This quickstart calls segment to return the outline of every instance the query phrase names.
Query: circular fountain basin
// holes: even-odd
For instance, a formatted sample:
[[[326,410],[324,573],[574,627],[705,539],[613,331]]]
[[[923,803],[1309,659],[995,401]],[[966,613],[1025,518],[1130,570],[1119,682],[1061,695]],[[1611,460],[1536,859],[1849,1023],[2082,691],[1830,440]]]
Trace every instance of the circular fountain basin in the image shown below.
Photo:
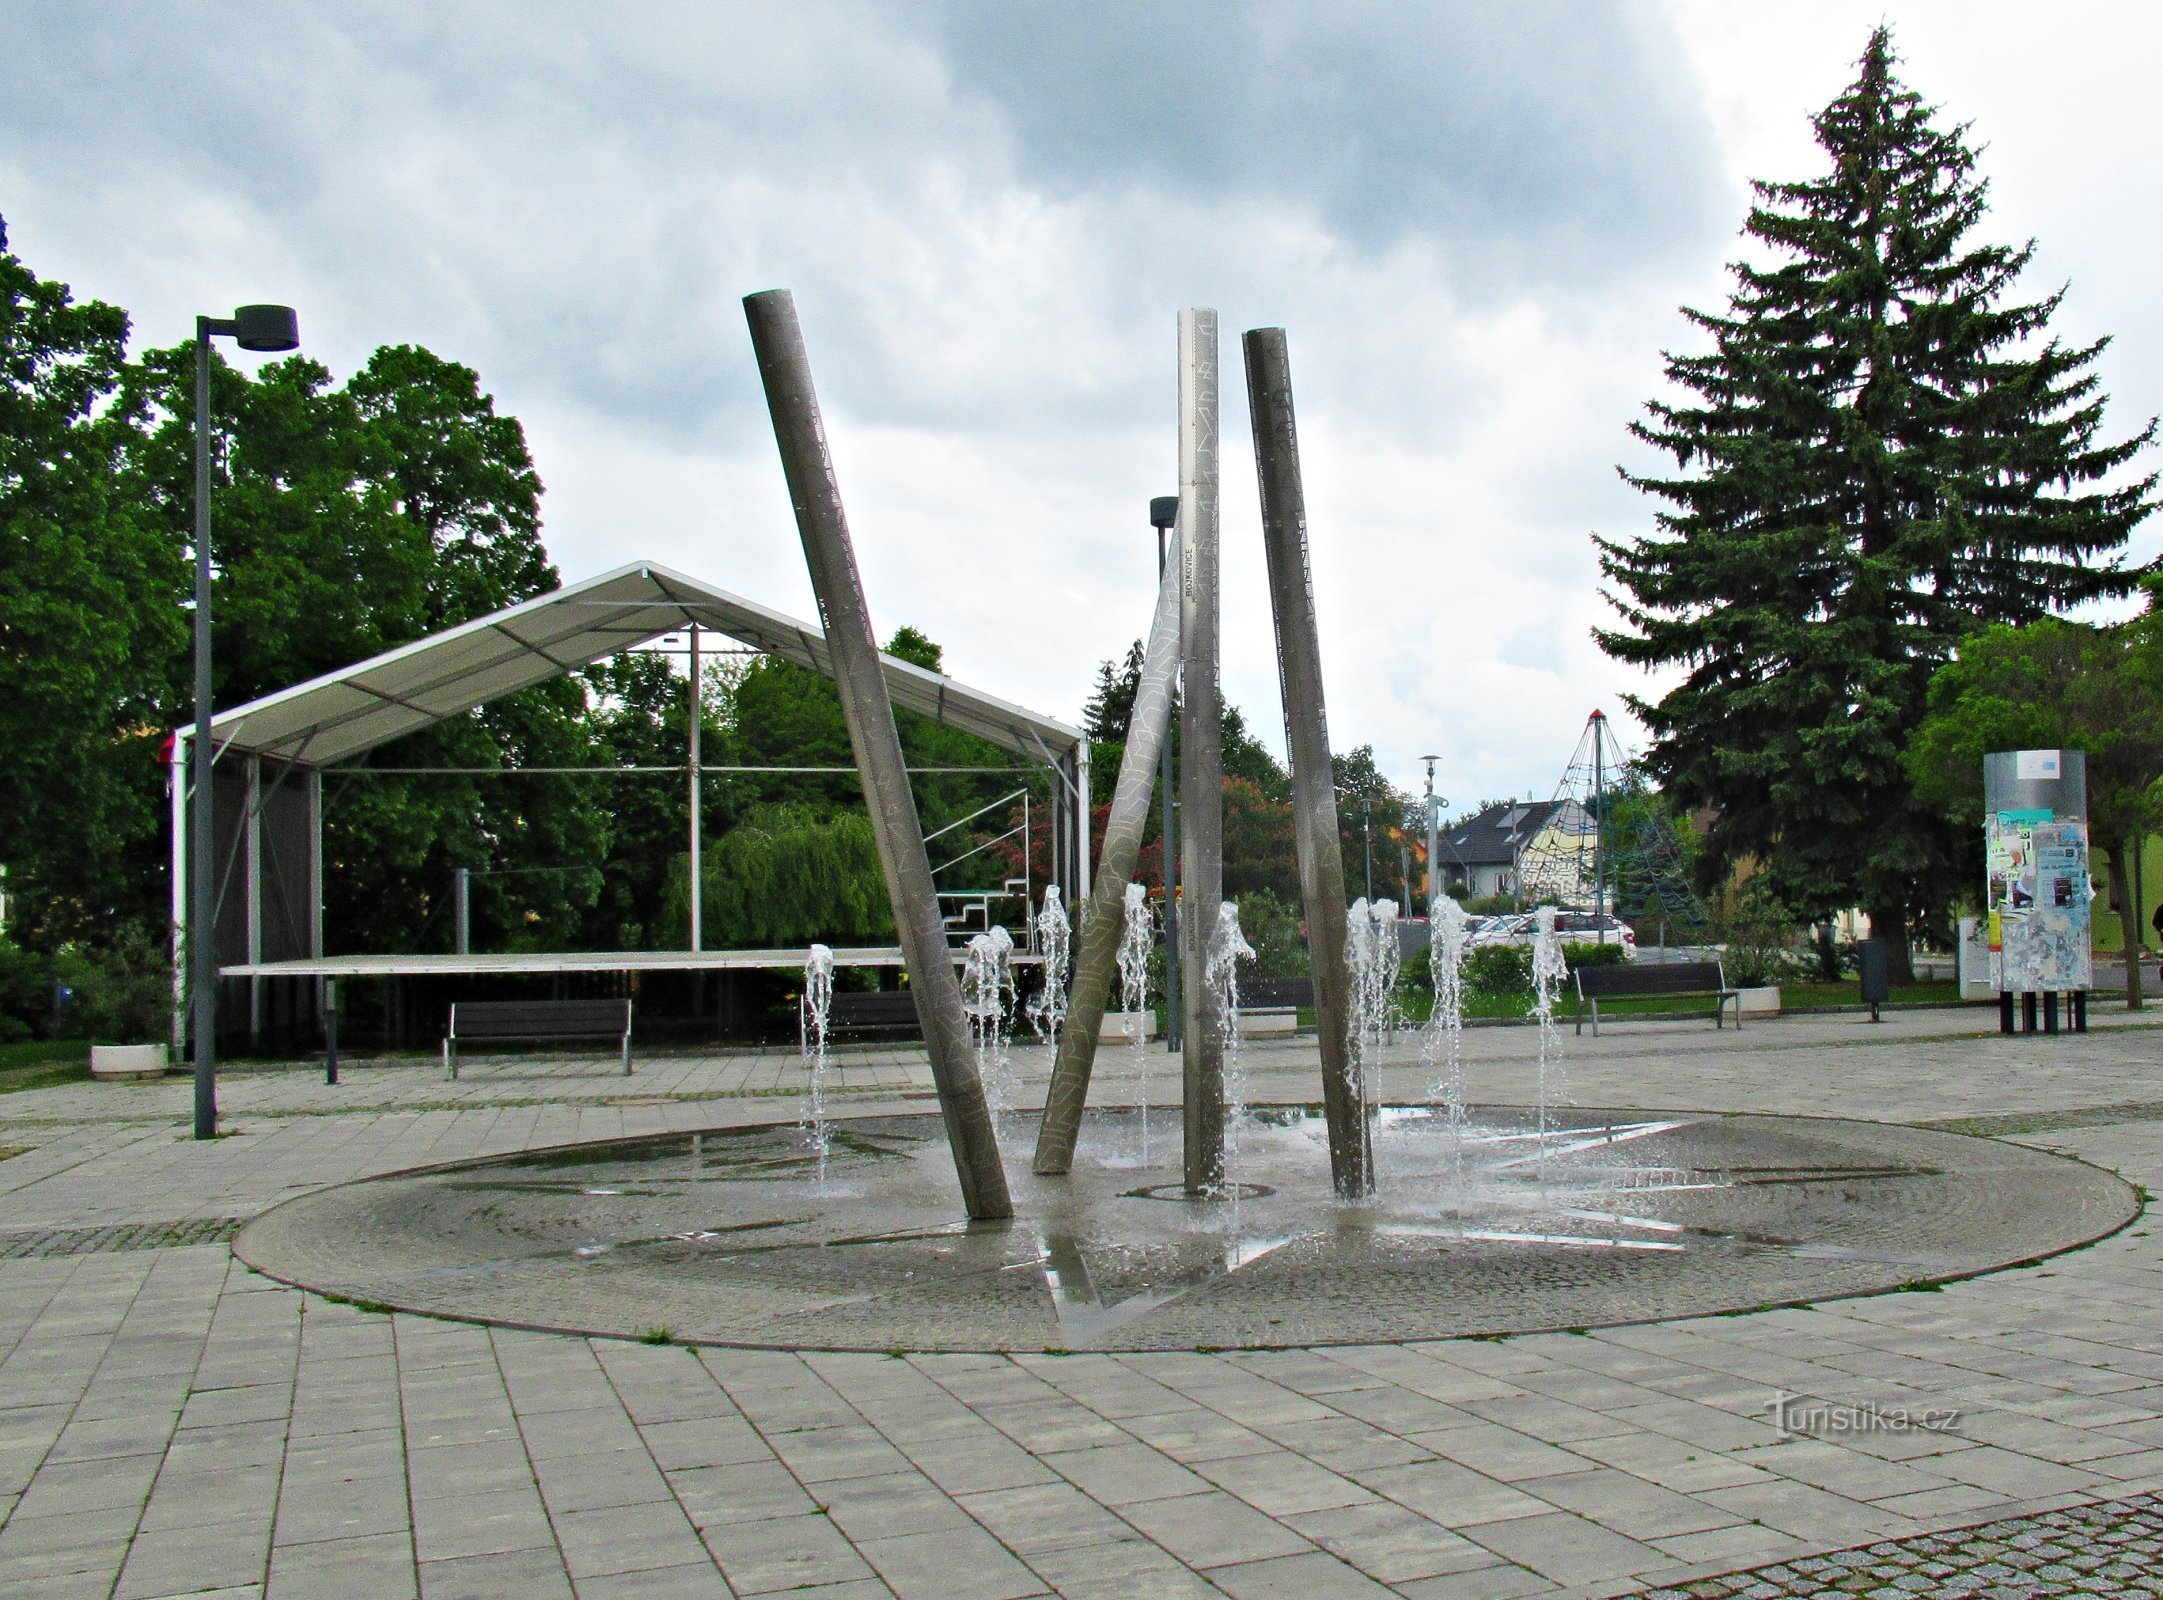
[[[1997,1141],[1854,1120],[1571,1109],[1540,1134],[1529,1111],[1480,1110],[1460,1129],[1421,1109],[1385,1112],[1375,1133],[1382,1192],[1368,1204],[1334,1200],[1320,1118],[1302,1108],[1258,1109],[1237,1126],[1238,1197],[1187,1198],[1180,1185],[1177,1113],[1150,1113],[1147,1151],[1135,1112],[1092,1112],[1070,1177],[1029,1175],[1033,1120],[1010,1116],[1003,1132],[1017,1215],[1009,1224],[970,1224],[960,1218],[951,1159],[936,1115],[869,1117],[834,1124],[824,1163],[803,1129],[777,1124],[563,1147],[372,1178],[303,1196],[256,1219],[233,1245],[248,1264],[286,1282],[408,1311],[527,1327],[696,1342],[833,1350],[1157,1350],[1389,1341],[1614,1325],[1868,1293],[1991,1270],[2079,1245],[2120,1227],[2139,1211],[2136,1192],[2116,1176],[2076,1161]]]

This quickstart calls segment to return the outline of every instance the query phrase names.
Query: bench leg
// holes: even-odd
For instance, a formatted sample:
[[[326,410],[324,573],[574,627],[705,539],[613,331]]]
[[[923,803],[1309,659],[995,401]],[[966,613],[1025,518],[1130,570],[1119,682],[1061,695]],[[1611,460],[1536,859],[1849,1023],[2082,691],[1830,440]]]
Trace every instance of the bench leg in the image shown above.
[[[621,1059],[623,1075],[630,1076],[633,1071],[631,1057],[630,1036],[627,1031],[621,1040]]]
[[[457,1057],[454,1041],[447,1035],[443,1048],[443,1057],[449,1079],[456,1082],[458,1074]]]

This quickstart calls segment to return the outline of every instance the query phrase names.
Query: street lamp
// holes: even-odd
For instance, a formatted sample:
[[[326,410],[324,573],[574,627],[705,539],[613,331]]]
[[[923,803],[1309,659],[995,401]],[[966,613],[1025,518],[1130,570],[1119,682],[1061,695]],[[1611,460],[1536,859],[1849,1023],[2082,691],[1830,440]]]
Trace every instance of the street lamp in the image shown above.
[[[1183,1047],[1183,1015],[1180,1002],[1180,968],[1177,931],[1177,859],[1175,845],[1175,795],[1173,778],[1172,727],[1168,725],[1160,750],[1162,874],[1165,890],[1165,908],[1161,926],[1165,968],[1166,1050],[1177,1051]],[[1167,534],[1176,524],[1179,501],[1177,495],[1151,498],[1148,517],[1157,534],[1159,583],[1161,587],[1167,560]]]
[[[211,339],[230,336],[244,351],[287,352],[299,344],[297,315],[292,308],[278,305],[241,306],[230,319],[197,316],[195,346],[195,606],[193,624],[194,716],[192,846],[188,854],[191,875],[187,951],[191,973],[193,1017],[194,1137],[207,1140],[216,1136],[215,1047],[217,1000],[215,842],[212,797],[212,714],[210,502],[211,472],[209,401]]]
[[[1434,787],[1434,776],[1438,756],[1430,754],[1420,758],[1425,765],[1426,881],[1426,911],[1432,925],[1438,877],[1438,809]]]
[[[1366,898],[1371,907],[1374,901],[1372,850],[1372,796],[1363,792],[1360,799],[1364,823],[1365,847],[1365,876]]]

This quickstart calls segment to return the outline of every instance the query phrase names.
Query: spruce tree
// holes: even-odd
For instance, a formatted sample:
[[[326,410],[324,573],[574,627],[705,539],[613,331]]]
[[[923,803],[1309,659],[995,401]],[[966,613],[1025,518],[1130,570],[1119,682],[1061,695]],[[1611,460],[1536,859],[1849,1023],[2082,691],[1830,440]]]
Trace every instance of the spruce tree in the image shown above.
[[[1968,878],[1964,833],[1914,795],[1901,763],[1933,672],[1975,628],[2026,620],[2133,585],[2120,553],[2130,532],[2153,508],[2154,475],[2113,487],[2105,481],[2150,441],[2155,424],[2116,444],[2100,441],[2103,403],[2093,365],[2107,341],[2067,348],[2048,333],[2064,291],[2024,302],[2013,291],[2034,250],[1972,239],[1988,208],[1965,125],[1948,127],[1896,75],[1890,35],[1873,32],[1854,83],[1813,120],[1831,170],[1803,182],[1756,183],[1746,230],[1759,260],[1736,262],[1727,314],[1682,313],[1711,339],[1711,353],[1666,356],[1668,378],[1688,397],[1650,403],[1632,433],[1675,459],[1676,477],[1622,475],[1661,502],[1656,534],[1597,544],[1623,628],[1596,633],[1611,656],[1683,677],[1658,701],[1630,700],[1655,736],[1646,763],[1681,801],[1717,807],[1703,866],[1714,880],[1753,860],[1797,911],[1816,916],[1859,905],[1890,944],[1895,976],[1908,972],[1908,931],[1945,908]]]

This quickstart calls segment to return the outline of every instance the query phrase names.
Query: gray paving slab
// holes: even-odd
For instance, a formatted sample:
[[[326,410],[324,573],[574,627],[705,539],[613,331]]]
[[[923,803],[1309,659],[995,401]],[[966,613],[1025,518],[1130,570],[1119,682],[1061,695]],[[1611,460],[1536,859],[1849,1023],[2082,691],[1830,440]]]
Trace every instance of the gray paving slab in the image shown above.
[[[974,1564],[986,1594],[1094,1596],[1392,1592],[1425,1600],[1657,1586],[1704,1595],[1809,1594],[1857,1570],[1921,1577],[1956,1595],[2014,1573],[2036,1594],[2107,1592],[2156,1570],[2163,1449],[2163,1242],[2144,1224],[2056,1260],[1922,1293],[1556,1336],[1220,1354],[908,1357],[718,1352],[498,1331],[332,1303],[252,1276],[231,1260],[220,1231],[291,1196],[391,1168],[568,1140],[767,1119],[796,1078],[786,1058],[680,1057],[631,1086],[549,1062],[448,1086],[424,1063],[358,1067],[341,1094],[304,1070],[237,1075],[225,1087],[237,1135],[203,1147],[185,1138],[186,1084],[36,1090],[0,1101],[0,1143],[30,1148],[0,1170],[0,1596],[329,1595],[961,1595],[954,1570]],[[1958,1123],[2090,1159],[2163,1189],[2163,1105],[2151,1084],[2163,1034],[2103,1021],[2086,1039],[2001,1041],[1961,1013],[1931,1013],[1869,1032],[1839,1018],[1753,1028],[1743,1040],[1693,1029],[1620,1028],[1570,1061],[1581,1101]],[[1958,1408],[1958,1434],[1782,1433],[1769,1409],[1781,1389],[1843,1403]],[[920,1055],[894,1050],[852,1064],[851,1108],[899,1109],[929,1085]],[[1524,1033],[1474,1030],[1473,1092],[1503,1099],[1530,1057]],[[1307,1092],[1299,1047],[1253,1051],[1257,1090]],[[1419,1079],[1403,1049],[1384,1068],[1391,1093]]]

